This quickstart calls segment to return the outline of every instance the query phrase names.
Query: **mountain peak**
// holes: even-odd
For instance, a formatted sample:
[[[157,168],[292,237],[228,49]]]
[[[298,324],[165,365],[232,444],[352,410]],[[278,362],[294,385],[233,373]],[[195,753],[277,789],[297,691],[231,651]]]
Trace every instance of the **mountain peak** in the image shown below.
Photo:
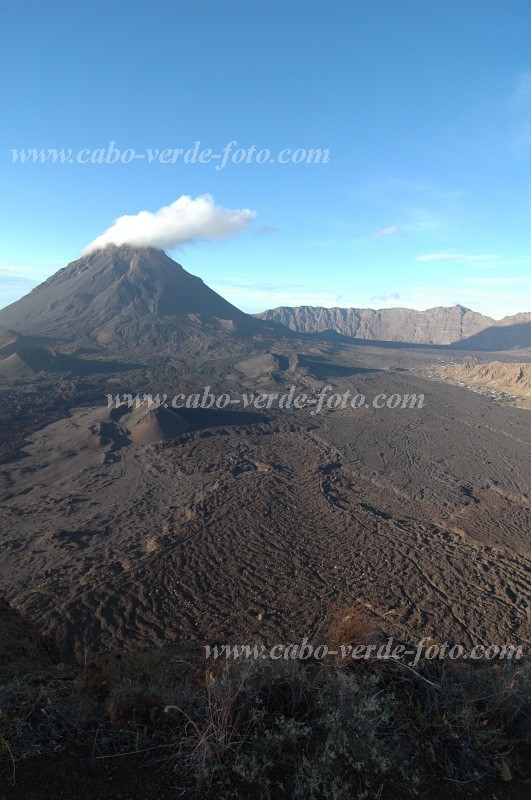
[[[194,330],[194,335],[200,334],[201,328],[232,330],[242,327],[258,329],[260,323],[242,312],[204,284],[201,279],[190,274],[164,252],[155,248],[112,244],[85,255],[63,268],[20,300],[0,311],[0,327],[36,337],[45,337],[47,341],[84,347],[98,345],[112,351],[137,353],[149,344],[149,348],[166,346],[173,340],[184,341]]]

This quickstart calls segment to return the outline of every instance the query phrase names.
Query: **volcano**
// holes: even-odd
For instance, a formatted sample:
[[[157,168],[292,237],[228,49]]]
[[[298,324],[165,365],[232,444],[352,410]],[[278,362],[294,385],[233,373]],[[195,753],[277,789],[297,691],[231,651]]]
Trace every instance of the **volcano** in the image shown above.
[[[227,336],[243,336],[247,338],[264,333],[276,326],[268,325],[242,312],[184,269],[160,249],[110,245],[105,248],[91,253],[71,263],[19,300],[0,311],[0,330],[32,338],[34,342],[70,350],[104,351],[137,356],[143,353],[179,345],[191,339],[208,346],[213,337],[221,341]]]
[[[62,659],[189,642],[288,641],[321,631],[332,599],[345,596],[374,610],[375,625],[384,619],[390,635],[413,643],[435,630],[440,641],[529,643],[530,564],[529,412],[515,407],[512,397],[467,390],[464,375],[443,381],[434,368],[458,361],[451,349],[361,346],[358,339],[329,341],[243,314],[159,250],[113,246],[80,258],[0,314],[0,526],[2,533],[0,583],[8,601],[60,643]],[[327,397],[366,398],[366,406],[333,402],[312,414],[322,389]],[[381,407],[374,399],[422,398],[422,407]],[[517,366],[504,356],[504,368],[518,384],[526,362],[519,352]],[[226,408],[196,404],[207,393],[230,400]],[[292,386],[309,401],[281,407]]]

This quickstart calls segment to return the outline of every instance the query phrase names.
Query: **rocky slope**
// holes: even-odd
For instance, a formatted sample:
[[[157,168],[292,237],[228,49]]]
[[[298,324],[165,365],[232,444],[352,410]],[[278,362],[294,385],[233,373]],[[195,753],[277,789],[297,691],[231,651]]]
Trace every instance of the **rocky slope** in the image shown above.
[[[271,327],[242,312],[205,285],[201,279],[190,274],[159,249],[110,245],[69,264],[21,299],[0,311],[0,342],[6,349],[5,356],[18,352],[16,343],[25,337],[73,350],[107,351],[136,357],[147,352],[182,348],[184,341],[196,340],[198,346],[206,347],[228,335],[241,334],[249,338]]]
[[[451,307],[436,307],[422,312],[404,308],[388,309],[327,308],[306,306],[292,307],[280,307],[262,312],[256,315],[260,319],[280,323],[297,332],[306,333],[321,333],[329,331],[353,338],[384,341],[401,341],[410,343],[447,345],[476,336],[487,329],[509,328],[514,325],[524,325],[531,322],[531,313],[518,314],[498,321],[458,305]]]
[[[480,363],[471,360],[459,365],[450,365],[438,368],[434,374],[464,383],[469,386],[496,390],[525,400],[524,407],[531,408],[531,363],[504,363],[499,361]]]

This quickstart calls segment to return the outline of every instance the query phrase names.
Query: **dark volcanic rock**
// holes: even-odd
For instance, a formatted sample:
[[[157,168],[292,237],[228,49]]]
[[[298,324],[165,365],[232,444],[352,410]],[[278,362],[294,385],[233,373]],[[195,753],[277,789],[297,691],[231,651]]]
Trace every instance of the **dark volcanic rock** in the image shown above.
[[[8,339],[20,334],[41,337],[48,343],[94,348],[135,355],[182,342],[192,337],[202,337],[210,331],[218,336],[242,333],[248,336],[267,330],[267,326],[241,311],[206,286],[200,278],[191,275],[162,251],[158,249],[111,245],[81,258],[59,271],[20,300],[0,311],[0,328]]]

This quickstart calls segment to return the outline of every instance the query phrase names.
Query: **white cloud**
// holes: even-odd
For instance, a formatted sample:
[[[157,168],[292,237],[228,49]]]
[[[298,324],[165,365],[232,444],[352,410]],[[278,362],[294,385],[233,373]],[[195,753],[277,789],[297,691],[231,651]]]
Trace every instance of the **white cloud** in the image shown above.
[[[469,255],[444,252],[437,253],[434,253],[422,255],[415,258],[417,262],[427,263],[436,262],[450,262],[471,263],[487,261],[494,261],[499,260],[500,257],[496,255]]]
[[[117,219],[113,225],[83,249],[83,255],[110,244],[129,245],[172,249],[195,241],[220,240],[230,238],[249,226],[257,213],[248,209],[227,209],[215,204],[211,195],[205,194],[193,199],[185,194],[170,205],[163,207],[156,212],[142,211],[135,215],[125,215]]]
[[[398,233],[398,228],[394,225],[389,227],[377,230],[373,233],[372,238],[376,240],[390,236]]]

